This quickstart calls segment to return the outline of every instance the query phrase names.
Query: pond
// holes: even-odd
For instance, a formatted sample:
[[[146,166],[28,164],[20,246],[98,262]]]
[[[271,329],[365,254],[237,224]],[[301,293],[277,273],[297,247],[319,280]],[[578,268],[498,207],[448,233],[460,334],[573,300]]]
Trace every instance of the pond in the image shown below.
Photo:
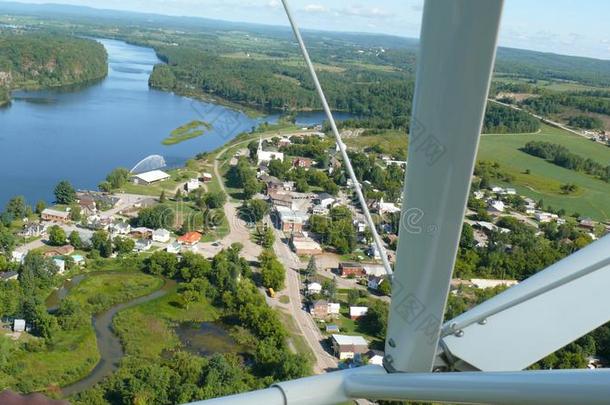
[[[233,353],[240,352],[242,348],[238,344],[230,335],[228,331],[220,324],[207,322],[199,323],[186,322],[179,324],[175,331],[186,351],[202,356],[210,356],[216,353]]]

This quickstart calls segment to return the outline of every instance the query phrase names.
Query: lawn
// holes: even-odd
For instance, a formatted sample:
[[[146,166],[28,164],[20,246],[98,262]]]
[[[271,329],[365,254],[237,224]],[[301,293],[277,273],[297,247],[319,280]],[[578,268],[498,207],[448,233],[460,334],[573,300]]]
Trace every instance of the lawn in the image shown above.
[[[168,294],[156,300],[120,312],[113,320],[113,327],[123,343],[126,354],[147,358],[158,358],[166,350],[174,350],[180,346],[180,341],[172,328],[177,324],[183,322],[209,322],[216,321],[219,316],[218,311],[205,299],[190,305],[188,310],[181,306],[176,285]]]
[[[362,150],[373,147],[381,152],[404,160],[407,156],[407,148],[408,138],[406,132],[393,130],[389,130],[375,135],[367,135],[345,138],[344,141],[348,147],[354,147]]]
[[[546,205],[565,209],[568,214],[577,213],[599,220],[610,220],[610,184],[589,175],[560,167],[537,157],[532,156],[520,150],[526,143],[533,140],[550,142],[565,146],[573,153],[590,158],[604,165],[610,165],[610,148],[559,129],[543,125],[541,132],[536,134],[483,135],[481,140],[478,159],[483,160],[497,161],[503,169],[515,177],[513,184],[520,194],[530,197],[536,200],[543,199]],[[560,186],[566,183],[573,183],[579,187],[579,191],[573,195],[565,195],[560,193]],[[530,174],[524,173],[526,169],[530,169]]]
[[[167,172],[172,176],[168,180],[150,185],[139,185],[129,182],[122,187],[120,191],[127,193],[133,194],[155,196],[160,196],[164,190],[168,197],[173,196],[173,195],[178,187],[192,178],[198,178],[199,174],[198,172],[184,168],[179,169],[174,169]]]
[[[19,341],[10,341],[4,337],[0,337],[0,347],[10,352],[7,363],[12,365],[10,374],[0,375],[0,389],[11,387],[23,392],[42,391],[52,387],[68,385],[81,379],[93,369],[100,359],[98,351],[95,333],[90,322],[74,330],[66,331],[60,329],[55,333],[52,345],[48,347],[38,338],[24,333]],[[92,274],[71,291],[68,296],[80,303],[85,311],[91,314],[107,309],[114,305],[136,297],[148,294],[161,287],[163,280],[140,273],[125,274],[117,273],[115,274]],[[27,350],[24,344],[29,341],[31,345],[36,343],[36,348]]]

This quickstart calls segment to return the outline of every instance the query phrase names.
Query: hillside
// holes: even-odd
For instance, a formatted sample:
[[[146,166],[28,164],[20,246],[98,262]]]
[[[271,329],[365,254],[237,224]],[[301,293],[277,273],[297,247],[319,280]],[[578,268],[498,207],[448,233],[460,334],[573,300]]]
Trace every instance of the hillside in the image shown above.
[[[84,83],[101,79],[107,75],[107,55],[103,46],[92,40],[63,36],[40,34],[0,34],[0,104],[6,103],[9,97],[7,89],[39,89]]]

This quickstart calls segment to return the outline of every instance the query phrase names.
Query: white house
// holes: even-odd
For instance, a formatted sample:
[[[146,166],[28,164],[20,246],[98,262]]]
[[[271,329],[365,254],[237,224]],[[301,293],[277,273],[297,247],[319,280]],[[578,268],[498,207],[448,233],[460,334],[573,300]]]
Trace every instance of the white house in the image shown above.
[[[66,264],[65,260],[57,258],[53,259],[53,261],[57,267],[58,269],[58,274],[62,274],[65,272],[66,268]]]
[[[124,222],[119,222],[112,224],[110,227],[111,234],[114,236],[119,235],[128,235],[131,231],[131,227],[128,223]]]
[[[13,251],[11,255],[12,261],[16,263],[23,264],[26,254],[26,252],[14,251]]]
[[[368,307],[365,307],[353,306],[351,307],[350,308],[350,317],[352,320],[356,320],[366,315],[368,311]]]
[[[384,198],[382,198],[377,205],[378,210],[381,215],[388,213],[393,214],[401,211],[401,208],[396,205],[393,203],[385,203],[383,199]]]
[[[261,136],[257,152],[257,156],[258,166],[262,163],[268,163],[275,159],[279,160],[283,162],[284,158],[284,154],[281,152],[263,151],[263,141]]]
[[[26,329],[26,321],[23,319],[15,319],[13,325],[13,331],[16,332],[24,332]]]
[[[331,195],[327,193],[319,193],[314,200],[314,203],[321,206],[325,208],[329,208],[336,200],[336,198]]]
[[[209,182],[213,179],[213,175],[211,173],[205,172],[202,174],[202,178],[201,178],[203,182]]]
[[[331,315],[339,315],[340,313],[340,303],[328,303],[328,314]]]
[[[171,237],[170,231],[161,228],[154,231],[153,230],[152,239],[154,242],[165,243],[166,243],[170,241],[170,235]]]
[[[199,179],[195,178],[188,180],[188,181],[185,186],[187,192],[190,192],[199,189],[200,187]]]
[[[178,242],[174,242],[166,247],[166,251],[169,253],[175,254],[179,254],[181,252],[182,248],[182,244],[181,244]]]
[[[381,258],[381,254],[375,243],[371,243],[367,251],[370,257],[375,258],[373,259],[380,260]]]
[[[135,251],[140,252],[142,252],[150,250],[152,246],[152,240],[146,239],[141,239],[136,242],[135,247]]]
[[[504,212],[505,210],[505,203],[499,200],[491,200],[488,204],[491,212]]]
[[[312,283],[311,283],[307,286],[307,290],[308,294],[320,294],[322,291],[322,286],[320,283],[314,282]]]

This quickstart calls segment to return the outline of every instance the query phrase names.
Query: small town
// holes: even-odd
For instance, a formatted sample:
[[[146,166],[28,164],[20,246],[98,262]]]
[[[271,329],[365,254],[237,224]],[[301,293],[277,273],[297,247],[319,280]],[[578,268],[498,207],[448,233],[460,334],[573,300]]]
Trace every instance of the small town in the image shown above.
[[[201,156],[183,168],[166,172],[160,169],[134,174],[121,170],[114,171],[100,188],[108,191],[74,191],[69,184],[59,184],[56,190],[57,199],[69,198],[56,206],[42,207],[24,217],[11,256],[13,263],[23,264],[29,252],[39,251],[53,260],[59,276],[68,278],[85,270],[89,262],[101,257],[181,255],[188,252],[211,259],[222,250],[238,245],[246,260],[258,262],[269,252],[281,266],[279,273],[262,269],[259,287],[270,305],[294,319],[294,330],[307,342],[315,356],[314,369],[318,372],[367,364],[381,364],[383,357],[383,324],[386,320],[391,285],[362,213],[350,190],[354,186],[342,173],[338,146],[316,126],[289,133],[250,134],[249,141],[232,142],[215,155]],[[470,255],[466,250],[524,249],[509,243],[512,234],[527,231],[542,244],[562,235],[559,243],[567,248],[585,245],[609,232],[610,226],[584,217],[569,217],[529,198],[520,196],[515,189],[493,184],[501,169],[481,163],[475,172],[462,238],[464,261],[458,259],[456,275],[451,285],[453,299],[471,300],[488,288],[497,292],[520,282],[521,274],[491,274],[486,279],[469,277]],[[401,219],[401,182],[407,162],[382,153],[366,154],[351,146],[347,146],[356,165],[367,171],[361,182],[383,239],[388,260],[394,264]],[[23,319],[13,319],[14,339],[30,328]],[[4,282],[17,279],[17,271],[0,273]],[[16,198],[8,205],[29,212]],[[393,187],[388,185],[390,174],[399,182]],[[129,192],[114,192],[112,182]],[[325,163],[316,160],[322,154],[329,157]]]

